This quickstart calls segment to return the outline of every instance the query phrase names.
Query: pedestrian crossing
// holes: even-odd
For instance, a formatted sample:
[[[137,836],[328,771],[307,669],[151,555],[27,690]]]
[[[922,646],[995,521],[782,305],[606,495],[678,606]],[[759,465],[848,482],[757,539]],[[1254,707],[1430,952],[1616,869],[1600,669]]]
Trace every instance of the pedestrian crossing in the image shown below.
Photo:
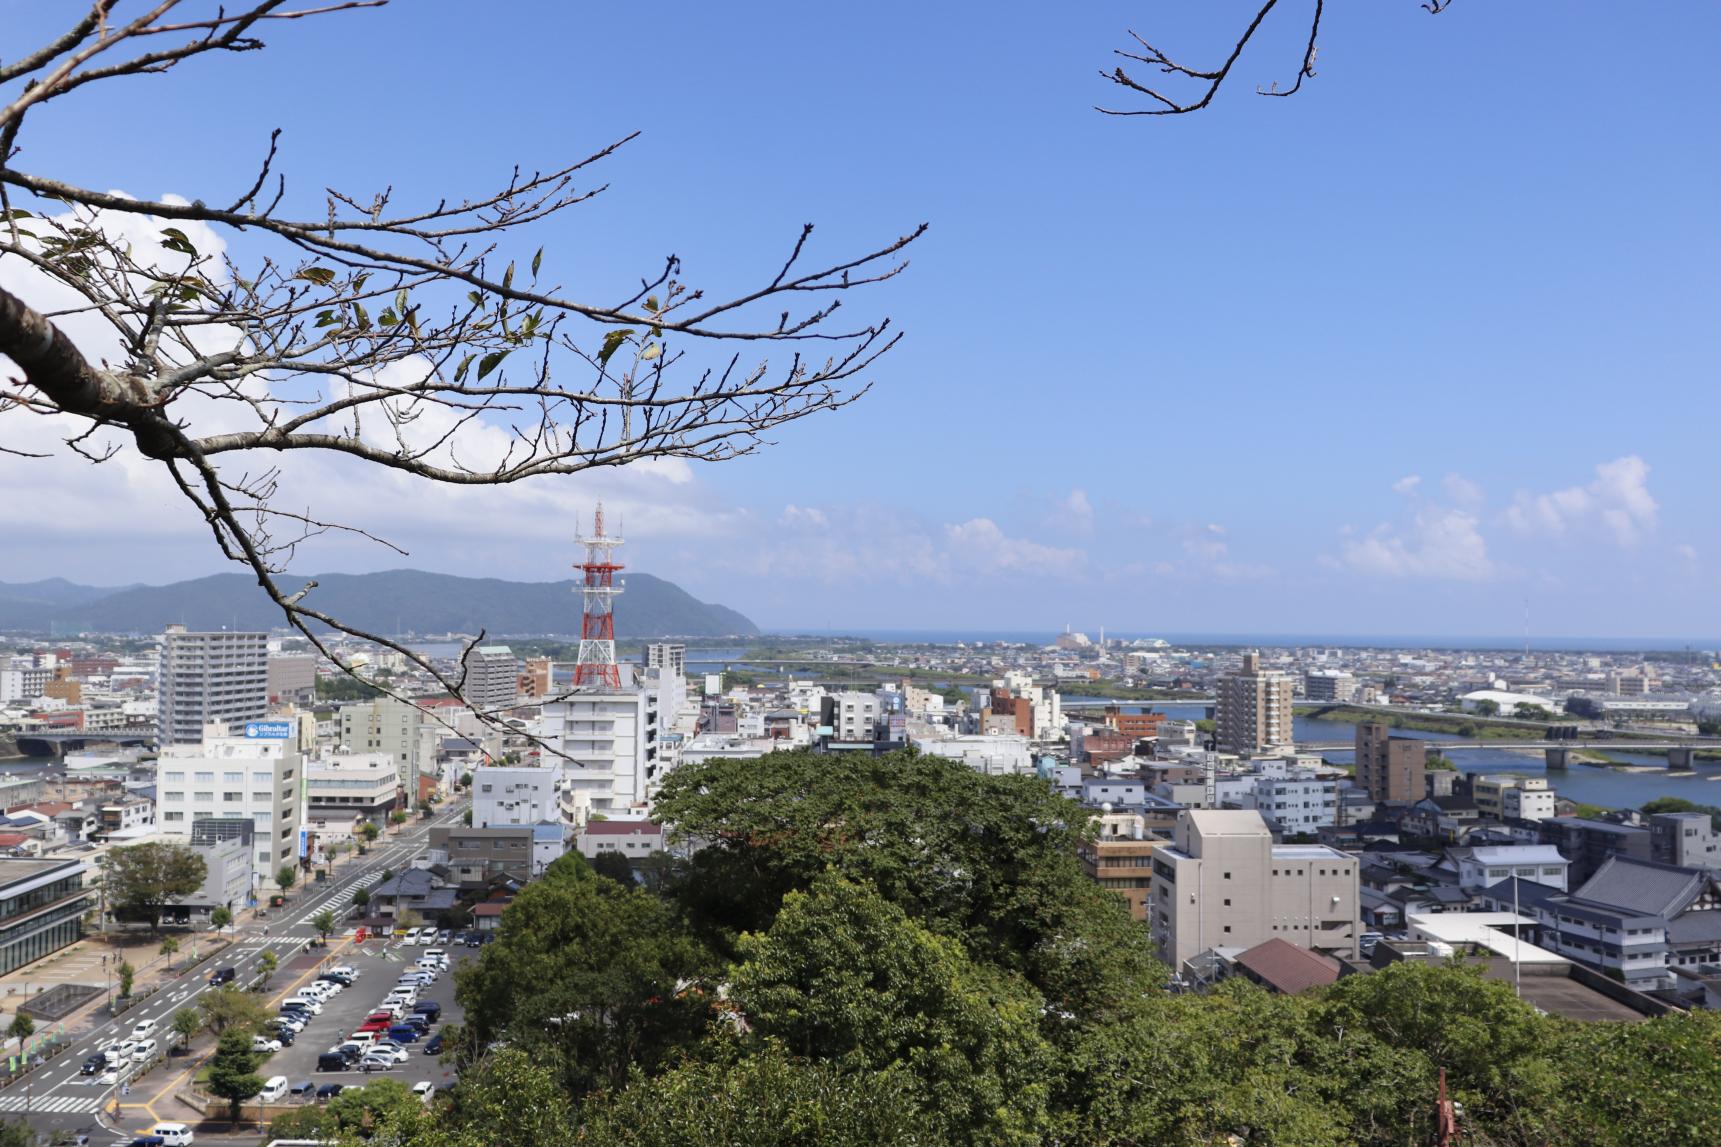
[[[378,871],[360,876],[348,886],[325,901],[308,910],[292,921],[290,926],[300,926],[308,924],[315,916],[326,910],[335,913],[338,919],[344,909],[351,905],[356,890],[362,888],[367,889],[382,880],[382,873]]]
[[[31,1113],[92,1113],[103,1106],[103,1095],[42,1095],[28,1096],[21,1090],[0,1093],[0,1113],[21,1113],[27,1110]]]

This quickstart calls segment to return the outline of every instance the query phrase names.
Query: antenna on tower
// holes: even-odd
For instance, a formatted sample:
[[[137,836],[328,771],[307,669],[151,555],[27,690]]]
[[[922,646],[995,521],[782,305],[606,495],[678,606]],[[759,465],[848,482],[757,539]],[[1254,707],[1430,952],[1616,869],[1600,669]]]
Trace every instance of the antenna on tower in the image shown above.
[[[616,659],[613,609],[615,596],[623,591],[624,586],[616,582],[614,575],[624,567],[614,561],[614,549],[624,543],[620,535],[605,535],[603,507],[601,501],[595,508],[592,534],[575,540],[585,547],[585,560],[574,565],[584,575],[579,588],[583,601],[582,631],[573,685],[606,685],[613,689],[620,689],[620,674]]]

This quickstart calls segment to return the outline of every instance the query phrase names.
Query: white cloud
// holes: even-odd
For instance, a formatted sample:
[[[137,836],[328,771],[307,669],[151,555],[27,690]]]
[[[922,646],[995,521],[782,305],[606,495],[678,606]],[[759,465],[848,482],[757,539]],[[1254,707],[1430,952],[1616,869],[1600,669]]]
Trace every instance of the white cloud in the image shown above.
[[[1080,569],[1086,557],[1082,550],[1049,546],[1026,539],[1010,537],[990,518],[979,517],[960,524],[946,525],[943,530],[949,554],[956,566],[982,573],[1017,573],[1070,574]]]
[[[806,526],[821,529],[827,528],[829,524],[828,516],[821,510],[811,507],[801,507],[794,504],[787,504],[779,518],[779,524],[787,527]]]
[[[1597,535],[1625,548],[1634,547],[1657,528],[1659,508],[1646,483],[1651,467],[1638,455],[1629,455],[1597,465],[1592,482],[1541,494],[1520,491],[1506,512],[1506,521],[1519,535],[1560,540]]]
[[[1392,488],[1395,493],[1408,494],[1414,492],[1420,485],[1422,478],[1418,475],[1408,475],[1393,483]]]
[[[1417,509],[1408,531],[1401,533],[1384,524],[1364,537],[1344,540],[1339,564],[1364,574],[1381,577],[1477,581],[1490,579],[1497,573],[1475,515],[1461,509],[1426,506]]]
[[[1452,473],[1445,476],[1443,484],[1448,497],[1453,503],[1466,508],[1475,508],[1484,501],[1484,492],[1478,484],[1457,473]]]

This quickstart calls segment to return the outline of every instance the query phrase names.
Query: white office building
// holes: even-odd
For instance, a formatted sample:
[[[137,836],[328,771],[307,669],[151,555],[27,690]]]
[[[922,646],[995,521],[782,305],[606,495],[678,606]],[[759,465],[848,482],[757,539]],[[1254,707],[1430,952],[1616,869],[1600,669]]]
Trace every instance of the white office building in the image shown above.
[[[161,746],[200,743],[206,725],[219,721],[235,727],[268,715],[268,635],[260,632],[192,632],[176,624],[168,627],[161,639],[157,676],[158,693],[157,722]]]
[[[235,734],[219,723],[212,724],[198,744],[163,745],[157,764],[157,829],[170,835],[191,837],[193,821],[209,818],[242,818],[254,823],[254,871],[257,881],[271,880],[282,865],[296,864],[308,842],[301,838],[305,793],[304,761],[297,748],[294,722],[248,722]]]
[[[477,829],[527,825],[559,821],[557,784],[561,771],[550,767],[483,766],[473,771],[472,796],[472,828]]]
[[[1316,833],[1318,828],[1335,824],[1337,805],[1337,782],[1335,778],[1319,776],[1307,771],[1297,770],[1286,776],[1256,776],[1251,791],[1242,804],[1258,811],[1274,833],[1280,837]]]
[[[416,805],[421,774],[434,755],[439,725],[421,709],[410,703],[386,695],[365,701],[343,705],[339,711],[339,744],[346,752],[387,754],[394,763],[399,787],[403,791],[408,807]]]
[[[640,683],[614,690],[604,687],[579,687],[561,699],[543,705],[541,720],[542,737],[558,751],[562,765],[561,820],[577,829],[594,812],[613,817],[628,810],[645,811],[660,780],[658,745],[660,704],[656,673],[651,673]],[[635,667],[623,666],[624,675]]]

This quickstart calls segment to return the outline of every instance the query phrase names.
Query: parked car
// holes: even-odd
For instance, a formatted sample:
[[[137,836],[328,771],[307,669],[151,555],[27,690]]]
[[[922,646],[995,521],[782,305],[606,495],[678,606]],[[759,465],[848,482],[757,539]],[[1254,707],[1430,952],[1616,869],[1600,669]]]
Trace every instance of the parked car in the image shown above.
[[[398,1063],[405,1062],[409,1057],[409,1053],[398,1041],[394,1042],[383,1041],[379,1040],[366,1055],[379,1055],[388,1057],[393,1062]]]
[[[367,1055],[358,1063],[358,1069],[367,1074],[372,1072],[393,1070],[397,1065],[392,1057],[373,1055]]]
[[[414,1043],[418,1041],[420,1033],[417,1029],[408,1024],[402,1023],[388,1029],[388,1037],[403,1044]]]
[[[442,1009],[438,1001],[424,1000],[415,1004],[412,1009],[415,1014],[425,1015],[433,1022],[438,1021]]]
[[[358,979],[362,974],[360,970],[353,966],[345,965],[338,965],[327,970],[323,976],[335,976],[344,977],[350,981]]]
[[[332,1082],[319,1086],[316,1091],[316,1099],[321,1100],[327,1100],[339,1094],[344,1088],[343,1084]]]
[[[438,1055],[442,1049],[443,1041],[443,1036],[440,1032],[433,1036],[424,1044],[423,1051],[427,1055]]]
[[[158,1122],[150,1130],[149,1136],[156,1139],[165,1147],[190,1147],[194,1140],[194,1133],[188,1125],[178,1122]]]
[[[305,1097],[314,1094],[317,1084],[312,1080],[303,1080],[294,1084],[290,1090],[290,1094],[296,1097]]]
[[[413,1094],[419,1097],[424,1103],[428,1104],[434,1096],[436,1091],[435,1085],[430,1081],[422,1081],[413,1085]]]
[[[295,1014],[283,1014],[278,1016],[271,1022],[279,1030],[284,1030],[296,1033],[302,1031],[306,1022]]]
[[[286,1096],[290,1083],[286,1076],[277,1075],[269,1078],[256,1097],[260,1103],[274,1103]]]
[[[314,999],[302,996],[295,996],[282,1001],[281,1008],[300,1007],[314,1014],[320,1014],[322,1010],[322,1004]]]
[[[282,1028],[274,1031],[273,1038],[279,1041],[284,1049],[293,1045],[296,1038],[294,1033],[288,1029]]]
[[[255,1053],[273,1053],[282,1050],[283,1044],[277,1039],[273,1039],[263,1035],[259,1035],[252,1038],[251,1051]]]
[[[208,981],[211,986],[218,986],[232,982],[236,977],[237,973],[236,968],[229,966],[218,968],[213,972]]]

